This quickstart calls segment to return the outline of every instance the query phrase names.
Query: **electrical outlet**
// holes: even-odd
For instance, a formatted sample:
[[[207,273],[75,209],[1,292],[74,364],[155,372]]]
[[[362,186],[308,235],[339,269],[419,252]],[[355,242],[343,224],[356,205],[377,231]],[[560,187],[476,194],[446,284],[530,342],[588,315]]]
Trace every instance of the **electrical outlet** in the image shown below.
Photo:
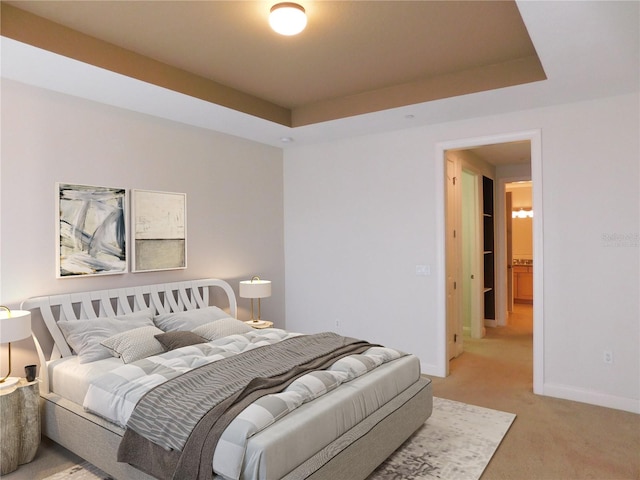
[[[611,351],[606,350],[604,351],[603,352],[603,362],[607,364],[612,364],[613,362],[613,352]]]

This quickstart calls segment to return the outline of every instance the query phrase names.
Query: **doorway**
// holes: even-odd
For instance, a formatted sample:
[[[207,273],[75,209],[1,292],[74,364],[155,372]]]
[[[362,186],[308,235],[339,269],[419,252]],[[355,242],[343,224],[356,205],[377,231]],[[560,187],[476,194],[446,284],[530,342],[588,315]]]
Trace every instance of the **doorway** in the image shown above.
[[[517,181],[505,183],[505,204],[507,275],[507,309],[509,313],[513,312],[517,307],[533,305],[533,231],[532,184],[530,180]],[[526,308],[518,308],[519,311],[526,311]]]
[[[508,134],[442,143],[437,146],[437,156],[442,160],[437,172],[442,176],[442,189],[439,195],[441,203],[437,220],[439,229],[443,234],[440,250],[444,258],[440,264],[442,271],[439,281],[439,295],[438,314],[441,324],[441,353],[442,369],[445,377],[449,372],[450,344],[452,331],[451,320],[447,307],[450,300],[446,293],[452,281],[457,281],[446,268],[450,261],[447,247],[448,235],[452,235],[445,210],[447,190],[447,185],[445,171],[451,171],[451,166],[447,160],[447,153],[453,150],[462,150],[469,151],[481,148],[496,148],[509,144],[525,142],[529,145],[530,159],[529,175],[533,183],[532,189],[533,203],[536,209],[532,230],[535,234],[533,244],[534,249],[537,253],[532,260],[533,267],[537,271],[533,281],[533,290],[542,292],[543,267],[542,250],[542,225],[541,158],[541,138],[539,130],[513,134]],[[496,324],[507,324],[507,286],[506,227],[505,215],[497,214],[495,218],[495,259],[493,263],[496,275],[495,280]],[[544,381],[543,372],[543,338],[542,295],[536,295],[532,300],[534,307],[533,346],[533,388],[535,393],[542,394]],[[504,185],[514,170],[512,166],[506,164],[502,167],[494,167],[493,173],[487,176],[495,180],[495,212],[505,212]]]

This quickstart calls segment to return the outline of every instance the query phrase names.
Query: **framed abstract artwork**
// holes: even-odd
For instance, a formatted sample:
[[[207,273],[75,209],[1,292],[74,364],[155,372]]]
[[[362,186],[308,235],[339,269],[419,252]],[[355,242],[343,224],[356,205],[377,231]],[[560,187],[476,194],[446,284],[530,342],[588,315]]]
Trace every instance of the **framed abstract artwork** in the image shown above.
[[[176,269],[183,269],[187,267],[186,230],[186,194],[182,193],[163,192],[143,190],[131,190],[132,225],[132,272],[139,272]]]
[[[57,277],[62,278],[127,273],[126,227],[127,223],[126,214],[127,193],[125,189],[119,188],[61,183],[57,183],[57,220],[56,224],[57,242]]]

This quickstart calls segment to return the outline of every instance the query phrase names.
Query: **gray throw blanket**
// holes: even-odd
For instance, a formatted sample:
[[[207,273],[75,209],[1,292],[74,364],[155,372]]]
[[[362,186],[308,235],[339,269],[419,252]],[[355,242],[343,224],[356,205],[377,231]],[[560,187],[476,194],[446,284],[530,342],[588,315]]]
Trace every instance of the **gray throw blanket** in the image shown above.
[[[282,391],[297,378],[311,371],[326,368],[342,357],[362,352],[373,346],[366,342],[329,333],[292,337],[276,344],[264,346],[202,366],[159,385],[142,397],[131,416],[118,451],[118,461],[127,462],[151,475],[162,480],[177,479],[211,480],[213,476],[212,467],[213,452],[222,433],[235,417],[250,404],[262,396]],[[176,412],[180,412],[180,422],[176,421]]]

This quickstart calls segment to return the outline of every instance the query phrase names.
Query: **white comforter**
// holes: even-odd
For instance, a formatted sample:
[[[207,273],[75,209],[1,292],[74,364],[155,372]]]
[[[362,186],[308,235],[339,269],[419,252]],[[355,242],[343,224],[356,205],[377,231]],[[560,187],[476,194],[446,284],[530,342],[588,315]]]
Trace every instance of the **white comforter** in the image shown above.
[[[185,347],[121,366],[93,380],[90,385],[84,401],[84,408],[124,427],[138,400],[149,390],[167,380],[199,366],[264,345],[274,343],[296,335],[279,329],[267,329],[239,335],[233,335],[204,344]],[[384,363],[402,357],[403,353],[384,347],[373,347],[362,354],[349,356],[339,360],[327,370],[310,373],[299,378],[281,393],[263,397],[245,409],[229,426],[222,435],[213,459],[213,469],[219,475],[228,479],[240,479],[248,439],[301,405],[328,392]]]

